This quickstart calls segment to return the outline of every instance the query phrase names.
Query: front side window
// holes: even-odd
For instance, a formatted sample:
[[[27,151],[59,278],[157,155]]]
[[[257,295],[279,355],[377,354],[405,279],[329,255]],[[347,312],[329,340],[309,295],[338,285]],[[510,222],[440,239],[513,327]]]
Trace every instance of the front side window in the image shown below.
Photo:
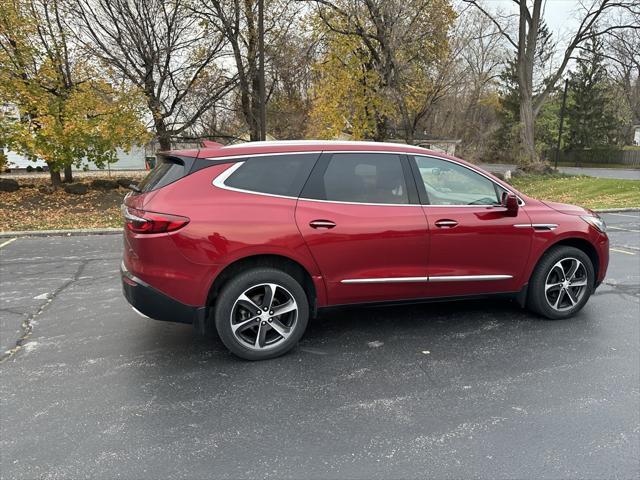
[[[400,156],[393,154],[350,153],[340,153],[332,155],[322,178],[319,198],[327,200],[361,203],[394,204],[405,204],[409,203],[406,184]]]
[[[500,198],[504,190],[485,177],[467,168],[452,162],[431,157],[414,156],[427,196],[430,205],[495,205],[500,203]]]
[[[319,153],[311,154],[292,154],[257,157],[250,158],[226,179],[225,186],[261,193],[294,197],[298,196],[314,165]]]

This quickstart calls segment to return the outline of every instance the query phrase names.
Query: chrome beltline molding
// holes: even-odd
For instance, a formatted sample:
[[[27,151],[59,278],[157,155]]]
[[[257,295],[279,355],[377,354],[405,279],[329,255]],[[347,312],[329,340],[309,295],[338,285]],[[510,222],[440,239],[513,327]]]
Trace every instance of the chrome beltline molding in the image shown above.
[[[383,283],[404,283],[427,282],[450,282],[473,281],[487,281],[506,280],[514,277],[511,275],[468,275],[464,276],[442,276],[408,277],[387,277],[352,279],[345,279],[340,282],[344,284],[360,284]]]

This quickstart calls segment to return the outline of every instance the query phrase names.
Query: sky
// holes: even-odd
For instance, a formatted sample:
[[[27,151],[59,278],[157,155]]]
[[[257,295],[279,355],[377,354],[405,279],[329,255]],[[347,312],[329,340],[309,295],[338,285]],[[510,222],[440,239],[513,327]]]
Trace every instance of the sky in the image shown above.
[[[578,25],[577,15],[580,3],[578,0],[545,0],[544,18],[556,39],[562,39],[567,37]],[[486,0],[484,4],[490,5],[495,9],[500,8],[506,11],[517,11],[517,5],[511,0]]]

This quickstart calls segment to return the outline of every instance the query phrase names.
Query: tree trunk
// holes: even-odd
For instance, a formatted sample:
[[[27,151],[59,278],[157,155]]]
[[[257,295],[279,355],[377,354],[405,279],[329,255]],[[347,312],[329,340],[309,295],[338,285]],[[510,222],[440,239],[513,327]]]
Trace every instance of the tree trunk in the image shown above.
[[[157,137],[159,145],[159,151],[167,151],[171,150],[171,141],[170,136],[166,134],[166,132],[162,134],[158,134]]]
[[[65,165],[64,170],[64,182],[67,183],[72,183],[73,181],[73,176],[72,169],[71,165]]]
[[[524,165],[529,165],[537,163],[538,161],[535,145],[535,118],[532,106],[531,96],[527,95],[521,95],[520,102],[520,128],[521,154],[520,163]]]
[[[58,188],[62,186],[62,182],[60,172],[49,166],[49,171],[50,175],[51,183],[54,188]]]
[[[171,136],[167,129],[166,125],[162,117],[155,118],[155,127],[156,135],[159,145],[159,151],[168,151],[172,149],[171,140]]]

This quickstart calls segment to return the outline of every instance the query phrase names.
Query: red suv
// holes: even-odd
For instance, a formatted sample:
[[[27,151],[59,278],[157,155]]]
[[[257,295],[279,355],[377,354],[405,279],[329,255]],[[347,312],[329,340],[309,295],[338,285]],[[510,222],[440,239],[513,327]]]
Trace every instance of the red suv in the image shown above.
[[[223,147],[215,144],[199,150],[172,151],[158,155],[158,165],[124,201],[125,234],[122,278],[125,297],[138,312],[155,319],[193,324],[202,333],[214,326],[225,345],[238,356],[254,360],[279,356],[293,347],[303,335],[309,319],[320,309],[338,305],[506,295],[544,317],[557,320],[578,313],[605,275],[608,263],[608,239],[603,221],[594,213],[581,207],[531,199],[476,166],[452,157],[413,146],[380,143],[301,141],[297,142],[257,142]]]

